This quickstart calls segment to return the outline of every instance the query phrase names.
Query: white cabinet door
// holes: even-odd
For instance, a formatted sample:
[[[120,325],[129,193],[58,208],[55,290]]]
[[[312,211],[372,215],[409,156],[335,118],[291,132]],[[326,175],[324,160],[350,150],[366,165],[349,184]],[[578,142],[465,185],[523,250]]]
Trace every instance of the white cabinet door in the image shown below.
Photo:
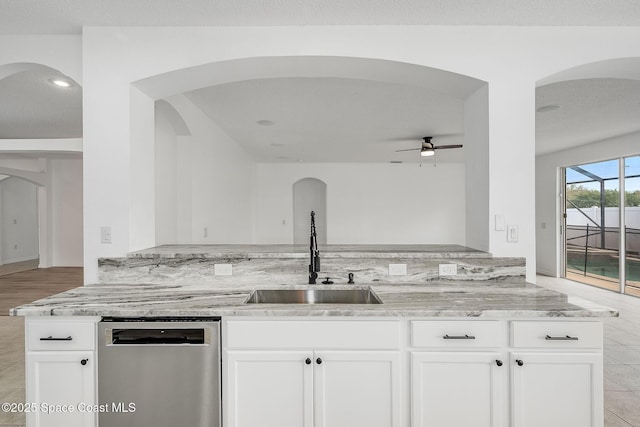
[[[513,427],[603,427],[603,386],[602,357],[600,353],[517,353],[511,355],[512,384]]]
[[[91,351],[59,351],[51,352],[39,351],[37,352],[28,352],[26,368],[27,376],[27,392],[26,401],[38,405],[38,411],[27,413],[27,427],[93,427],[96,423],[95,412],[82,410],[95,404],[95,353]],[[44,407],[52,409],[50,413],[43,411]]]
[[[412,352],[412,369],[411,373],[412,387],[412,427],[458,427],[462,426],[489,427],[507,426],[505,422],[507,405],[505,401],[508,369],[507,362],[500,352]]]
[[[227,369],[224,418],[226,427],[312,427],[313,364],[311,351],[226,351]]]
[[[400,359],[399,352],[389,351],[315,351],[314,356],[314,427],[352,427],[356,426],[379,427],[397,427],[401,425],[400,383]]]

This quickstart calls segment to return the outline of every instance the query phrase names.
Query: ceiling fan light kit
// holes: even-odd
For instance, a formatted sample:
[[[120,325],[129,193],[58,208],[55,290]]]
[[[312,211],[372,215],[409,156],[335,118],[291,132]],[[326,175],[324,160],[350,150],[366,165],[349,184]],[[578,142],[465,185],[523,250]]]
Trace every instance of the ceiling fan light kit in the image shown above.
[[[435,149],[443,149],[462,148],[463,146],[462,144],[450,145],[443,145],[435,146],[432,141],[432,137],[423,137],[422,139],[423,141],[420,148],[408,149],[396,150],[396,152],[411,151],[420,151],[420,156],[422,157],[435,156]]]

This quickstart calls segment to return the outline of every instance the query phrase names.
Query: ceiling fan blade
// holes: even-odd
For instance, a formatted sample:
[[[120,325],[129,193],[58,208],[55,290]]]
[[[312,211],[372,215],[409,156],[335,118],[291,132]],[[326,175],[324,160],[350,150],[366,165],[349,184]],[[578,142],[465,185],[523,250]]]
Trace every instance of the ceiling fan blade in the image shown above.
[[[412,149],[407,149],[395,150],[396,152],[411,151],[418,151],[422,149],[420,148],[416,148]]]
[[[434,146],[433,149],[446,149],[461,148],[464,146],[460,144],[457,145],[444,145]]]

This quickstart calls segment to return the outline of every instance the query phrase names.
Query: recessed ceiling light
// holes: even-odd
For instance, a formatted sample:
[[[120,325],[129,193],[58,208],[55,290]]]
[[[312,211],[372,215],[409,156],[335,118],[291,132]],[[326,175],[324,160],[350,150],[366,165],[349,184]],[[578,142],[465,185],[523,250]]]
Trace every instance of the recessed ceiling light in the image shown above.
[[[536,109],[536,112],[540,113],[544,113],[554,111],[561,108],[561,106],[560,105],[552,104],[554,105],[550,105],[542,106]]]
[[[70,80],[65,78],[60,77],[57,77],[49,79],[49,82],[56,86],[64,88],[68,88],[72,86],[72,84]]]
[[[257,121],[258,124],[264,126],[270,126],[274,125],[274,122],[270,120],[261,120]]]
[[[393,160],[388,163],[396,164],[400,164],[404,162],[402,161],[395,161]]]
[[[271,143],[270,145],[274,147],[282,147],[286,145],[287,144],[281,143]]]

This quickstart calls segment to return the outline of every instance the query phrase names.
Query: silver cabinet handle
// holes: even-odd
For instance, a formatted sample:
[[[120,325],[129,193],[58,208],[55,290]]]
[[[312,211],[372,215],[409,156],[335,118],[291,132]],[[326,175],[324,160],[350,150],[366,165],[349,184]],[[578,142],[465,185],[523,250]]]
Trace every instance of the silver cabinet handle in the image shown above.
[[[48,337],[44,337],[40,338],[40,341],[72,341],[72,337],[71,336],[65,337],[54,337],[50,336]]]
[[[545,340],[565,341],[576,341],[580,339],[577,337],[573,337],[568,335],[564,336],[554,336],[546,335]]]
[[[467,335],[455,336],[451,336],[447,334],[442,337],[442,338],[446,340],[472,340],[476,339],[476,337],[472,335]]]

